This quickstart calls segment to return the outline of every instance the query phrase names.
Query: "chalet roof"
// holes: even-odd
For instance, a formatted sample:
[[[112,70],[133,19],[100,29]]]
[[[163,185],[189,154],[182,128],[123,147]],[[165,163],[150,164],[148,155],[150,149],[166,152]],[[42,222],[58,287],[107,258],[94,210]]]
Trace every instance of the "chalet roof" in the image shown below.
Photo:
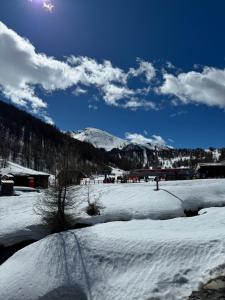
[[[225,166],[225,161],[220,161],[222,162],[210,163],[198,163],[197,168],[198,169],[202,167],[214,167]]]
[[[0,174],[3,175],[11,174],[15,176],[15,175],[20,176],[49,176],[49,174],[47,173],[42,172],[38,171],[28,168],[22,166],[18,164],[12,162],[8,162],[7,165],[7,167],[3,168],[0,169]]]

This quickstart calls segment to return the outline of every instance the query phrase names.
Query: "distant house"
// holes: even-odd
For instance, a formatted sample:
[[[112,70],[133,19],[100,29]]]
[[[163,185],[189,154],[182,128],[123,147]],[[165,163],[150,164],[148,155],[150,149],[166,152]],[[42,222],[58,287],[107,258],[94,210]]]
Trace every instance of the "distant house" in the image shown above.
[[[17,186],[23,186],[37,188],[48,188],[49,178],[50,175],[46,173],[27,168],[24,167],[12,162],[7,162],[7,165],[3,168],[0,169],[0,177],[9,177],[14,181],[14,185]]]
[[[197,169],[196,169],[201,179],[202,178],[225,178],[225,161],[221,161],[217,163],[200,163],[197,165]]]
[[[81,181],[81,179],[87,177],[80,171],[72,169],[68,169],[68,170],[61,171],[58,175],[58,179],[63,181],[64,182],[68,185],[79,185]]]
[[[129,174],[129,178],[133,178],[134,177],[139,179],[144,178],[153,177],[153,176],[165,179],[166,180],[181,180],[192,179],[194,174],[193,170],[189,168],[170,168],[166,169],[140,169],[134,170]]]

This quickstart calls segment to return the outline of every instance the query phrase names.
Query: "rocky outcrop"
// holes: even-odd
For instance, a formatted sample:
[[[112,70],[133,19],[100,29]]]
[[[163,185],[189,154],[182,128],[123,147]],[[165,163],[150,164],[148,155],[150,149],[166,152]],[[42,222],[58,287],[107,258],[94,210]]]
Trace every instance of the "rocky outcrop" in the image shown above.
[[[189,300],[225,300],[225,277],[219,277],[210,281],[206,284],[198,291],[193,292],[191,296],[190,295]]]

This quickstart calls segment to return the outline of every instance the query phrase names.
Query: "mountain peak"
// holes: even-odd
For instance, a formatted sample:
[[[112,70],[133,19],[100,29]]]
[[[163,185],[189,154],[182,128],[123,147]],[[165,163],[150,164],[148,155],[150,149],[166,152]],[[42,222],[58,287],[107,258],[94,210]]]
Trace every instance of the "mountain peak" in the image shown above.
[[[102,148],[107,151],[111,151],[113,149],[122,149],[128,146],[131,147],[137,147],[146,149],[153,150],[157,147],[161,149],[167,149],[172,147],[167,146],[161,138],[162,137],[154,136],[154,139],[148,139],[138,134],[127,134],[126,139],[122,139],[111,134],[103,130],[89,127],[82,130],[75,131],[69,132],[70,136],[78,140],[83,141],[90,143],[97,148]]]
[[[84,141],[90,143],[97,148],[102,148],[106,150],[106,151],[110,151],[115,148],[120,149],[121,149],[127,145],[128,145],[128,142],[107,132],[100,129],[88,127],[83,130],[74,131],[70,132],[71,137],[72,137],[81,141]]]

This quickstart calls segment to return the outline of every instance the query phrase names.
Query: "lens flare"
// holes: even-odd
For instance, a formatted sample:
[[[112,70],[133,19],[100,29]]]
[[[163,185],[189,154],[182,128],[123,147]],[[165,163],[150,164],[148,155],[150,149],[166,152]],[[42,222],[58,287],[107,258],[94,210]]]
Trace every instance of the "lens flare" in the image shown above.
[[[55,7],[55,6],[52,1],[53,0],[29,0],[27,1],[32,2],[41,3],[43,8],[43,9],[50,13],[52,13],[54,11]]]
[[[49,0],[45,0],[44,2],[43,0],[43,8],[49,12],[52,13],[54,9],[54,7],[53,3]]]

